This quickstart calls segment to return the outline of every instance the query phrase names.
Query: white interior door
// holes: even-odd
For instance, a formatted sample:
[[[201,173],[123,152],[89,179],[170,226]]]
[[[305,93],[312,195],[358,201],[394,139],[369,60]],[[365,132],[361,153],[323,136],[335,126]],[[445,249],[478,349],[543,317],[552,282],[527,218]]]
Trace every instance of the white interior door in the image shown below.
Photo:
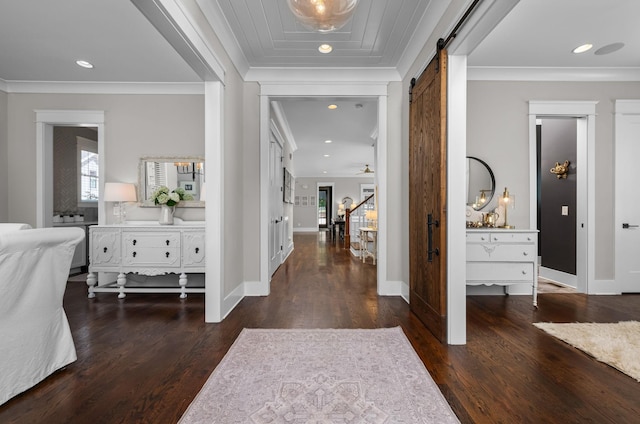
[[[269,174],[269,191],[270,195],[269,208],[270,212],[269,227],[269,275],[271,276],[282,262],[283,242],[282,243],[283,225],[283,178],[282,155],[282,148],[272,136],[270,141]]]
[[[640,168],[637,163],[640,156],[640,100],[636,101],[616,101],[615,136],[615,280],[622,293],[640,292],[640,196],[638,192],[637,184],[640,179]]]

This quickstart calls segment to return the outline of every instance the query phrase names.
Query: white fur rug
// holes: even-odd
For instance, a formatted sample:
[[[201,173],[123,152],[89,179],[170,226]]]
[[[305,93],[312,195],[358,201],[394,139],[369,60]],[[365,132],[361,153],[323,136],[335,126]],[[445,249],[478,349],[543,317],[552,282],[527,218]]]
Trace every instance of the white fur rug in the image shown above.
[[[281,330],[244,329],[180,420],[181,424],[210,423],[312,423],[316,424],[335,423],[458,423],[458,420],[401,329],[397,328],[365,330],[305,330],[301,329]]]
[[[632,321],[627,321],[616,323],[534,323],[535,326],[579,349],[599,360],[640,381],[640,322]]]

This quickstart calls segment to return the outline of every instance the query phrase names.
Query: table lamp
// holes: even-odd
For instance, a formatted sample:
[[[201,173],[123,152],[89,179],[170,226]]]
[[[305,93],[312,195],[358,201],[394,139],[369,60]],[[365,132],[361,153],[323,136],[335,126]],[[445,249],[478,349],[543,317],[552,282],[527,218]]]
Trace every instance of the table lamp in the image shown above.
[[[116,224],[123,224],[126,220],[126,213],[123,207],[123,202],[133,202],[137,201],[135,185],[130,183],[121,183],[107,182],[105,184],[103,201],[118,202],[118,206],[114,206],[114,215],[116,215]]]

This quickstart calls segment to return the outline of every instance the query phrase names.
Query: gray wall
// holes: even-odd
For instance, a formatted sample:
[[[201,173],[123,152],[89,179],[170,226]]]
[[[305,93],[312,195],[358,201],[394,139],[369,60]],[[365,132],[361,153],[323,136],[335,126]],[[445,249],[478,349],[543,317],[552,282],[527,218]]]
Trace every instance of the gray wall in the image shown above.
[[[540,266],[576,275],[576,189],[577,175],[575,171],[576,167],[585,165],[577,162],[577,123],[575,118],[565,118],[563,119],[542,119],[538,126],[539,132],[538,146],[539,150],[539,191],[538,195],[539,245],[541,259]],[[566,160],[570,160],[570,171],[567,178],[559,178],[549,170],[558,162],[562,164]],[[562,206],[567,206],[568,215],[562,215]]]
[[[138,182],[138,167],[140,156],[202,156],[204,152],[204,129],[203,96],[199,95],[106,95],[60,94],[11,94],[9,102],[8,164],[9,174],[8,196],[13,200],[9,202],[8,219],[36,225],[36,172],[22,172],[24,158],[36,158],[36,139],[35,110],[105,110],[105,157],[106,169],[102,170],[105,181]],[[128,214],[131,219],[157,218],[157,210],[153,208],[141,208]]]
[[[8,222],[8,94],[0,89],[0,222]]]
[[[467,154],[485,160],[494,170],[498,189],[508,186],[511,193],[516,195],[516,207],[509,215],[509,220],[518,228],[528,228],[530,208],[536,205],[529,205],[528,100],[555,100],[598,101],[596,108],[595,161],[595,227],[595,280],[612,280],[614,276],[614,236],[612,231],[614,182],[613,163],[613,100],[640,98],[640,84],[636,82],[627,83],[621,82],[600,83],[596,82],[524,82],[468,81],[468,135]]]

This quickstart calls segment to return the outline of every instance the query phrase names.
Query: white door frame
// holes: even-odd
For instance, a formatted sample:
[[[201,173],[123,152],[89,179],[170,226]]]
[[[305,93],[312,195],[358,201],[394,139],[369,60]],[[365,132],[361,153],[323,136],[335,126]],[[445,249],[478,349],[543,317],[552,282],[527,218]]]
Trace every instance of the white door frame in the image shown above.
[[[378,163],[379,192],[380,208],[378,214],[378,223],[380,230],[378,251],[379,255],[377,270],[377,291],[379,295],[397,295],[392,283],[387,283],[387,216],[386,212],[387,184],[387,93],[388,83],[351,84],[347,85],[337,83],[297,84],[276,83],[272,84],[265,83],[261,85],[260,100],[260,276],[259,289],[255,294],[267,295],[270,291],[270,284],[268,252],[268,224],[269,220],[268,187],[268,170],[270,118],[270,107],[271,101],[278,98],[315,97],[339,98],[344,97],[372,97],[378,99],[378,114],[379,136],[376,146],[376,152]]]
[[[53,126],[74,126],[93,127],[97,128],[99,162],[99,184],[100,192],[103,192],[104,186],[105,158],[104,115],[104,111],[92,110],[35,110],[36,116],[36,227],[40,228],[51,227],[53,219]],[[104,202],[101,195],[98,204],[98,214],[99,224],[105,224]]]
[[[317,201],[316,204],[316,213],[318,208],[319,204],[319,195],[320,187],[326,187],[330,186],[332,189],[332,197],[331,201],[334,202],[335,183],[333,182],[317,182],[316,187],[316,197]],[[327,226],[329,226],[330,221],[332,217],[327,215],[326,218],[327,222]],[[316,225],[319,231],[319,221],[316,214]],[[332,211],[334,208],[332,204],[332,206]]]
[[[537,140],[536,131],[537,119],[548,117],[566,117],[579,118],[577,135],[578,141],[577,158],[580,165],[576,168],[578,173],[577,182],[577,215],[576,264],[577,292],[593,294],[595,290],[595,150],[595,112],[597,101],[529,101],[529,160],[530,228],[537,228],[537,168],[536,158],[537,154]]]

